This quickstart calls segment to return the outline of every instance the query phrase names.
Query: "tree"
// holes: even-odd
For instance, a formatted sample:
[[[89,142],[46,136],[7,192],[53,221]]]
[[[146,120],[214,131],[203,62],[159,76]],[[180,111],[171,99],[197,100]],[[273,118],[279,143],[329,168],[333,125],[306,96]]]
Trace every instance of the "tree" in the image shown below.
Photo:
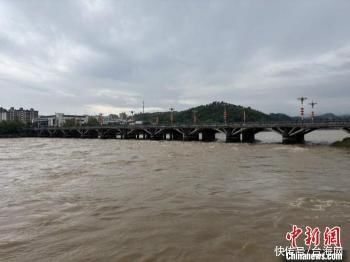
[[[23,127],[25,126],[24,123],[14,120],[16,121],[0,121],[0,134],[3,135],[16,134],[20,133]]]
[[[63,125],[65,127],[72,127],[76,126],[76,119],[74,118],[70,118],[72,119],[66,119]]]
[[[98,119],[95,117],[90,117],[92,116],[88,117],[88,120],[86,124],[88,126],[98,126],[99,124]]]

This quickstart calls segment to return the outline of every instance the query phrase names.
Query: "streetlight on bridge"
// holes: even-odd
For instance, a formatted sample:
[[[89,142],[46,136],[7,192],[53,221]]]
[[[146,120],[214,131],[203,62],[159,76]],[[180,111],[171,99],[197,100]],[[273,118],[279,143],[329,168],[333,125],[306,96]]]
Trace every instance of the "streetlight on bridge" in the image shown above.
[[[311,116],[312,122],[314,122],[314,116],[315,118],[314,110],[314,106],[318,103],[313,101],[310,103],[308,104],[311,105],[312,109]]]
[[[300,98],[297,98],[301,103],[300,113],[301,117],[302,122],[304,119],[304,101],[307,100],[307,97],[298,97]]]
[[[247,109],[243,108],[243,123],[246,123],[246,110]]]
[[[173,113],[174,109],[174,108],[170,107],[172,108],[169,109],[171,113],[170,115],[170,119],[172,125],[174,121]]]

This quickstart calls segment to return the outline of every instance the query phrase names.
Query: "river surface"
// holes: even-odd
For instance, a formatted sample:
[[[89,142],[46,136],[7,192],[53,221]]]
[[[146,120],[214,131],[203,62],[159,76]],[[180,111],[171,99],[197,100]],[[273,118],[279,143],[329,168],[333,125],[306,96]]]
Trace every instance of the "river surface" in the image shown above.
[[[350,250],[350,150],[330,147],[326,144],[347,135],[337,131],[321,131],[306,137],[313,143],[300,146],[279,144],[281,137],[268,133],[259,135],[259,139],[264,139],[270,143],[248,144],[237,144],[189,142],[175,142],[30,138],[0,139],[0,261],[216,261],[281,261],[275,257],[274,248],[279,245],[286,246],[285,233],[291,230],[291,225],[319,227],[323,230],[325,226],[341,226],[343,248]]]

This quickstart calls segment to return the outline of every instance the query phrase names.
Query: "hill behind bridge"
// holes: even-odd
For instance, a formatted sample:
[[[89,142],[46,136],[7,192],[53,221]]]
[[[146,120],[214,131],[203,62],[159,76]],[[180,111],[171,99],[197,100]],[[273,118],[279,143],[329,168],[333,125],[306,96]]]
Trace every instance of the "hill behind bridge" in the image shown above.
[[[285,114],[266,114],[258,110],[254,109],[250,107],[245,107],[238,105],[231,104],[223,102],[215,102],[208,104],[195,107],[186,110],[180,111],[174,111],[174,122],[179,123],[192,123],[194,118],[194,113],[197,119],[197,123],[224,123],[224,112],[226,107],[227,117],[227,122],[238,122],[243,121],[245,110],[246,121],[252,122],[257,121],[288,121],[293,119]],[[144,113],[146,114],[139,113],[134,116],[136,121],[156,122],[157,117],[159,119],[159,123],[170,123],[170,111],[166,112]]]

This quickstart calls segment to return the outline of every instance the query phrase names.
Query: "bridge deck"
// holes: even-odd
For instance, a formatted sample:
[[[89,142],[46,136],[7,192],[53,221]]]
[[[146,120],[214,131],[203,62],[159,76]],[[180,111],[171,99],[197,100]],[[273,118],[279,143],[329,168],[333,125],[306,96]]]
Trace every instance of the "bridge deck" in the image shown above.
[[[109,126],[105,125],[101,126],[85,126],[63,127],[49,127],[33,128],[33,130],[44,129],[54,130],[57,129],[95,129],[113,129],[117,128],[134,129],[163,128],[161,129],[178,128],[199,128],[203,129],[218,128],[268,128],[287,127],[310,128],[314,128],[318,129],[325,128],[350,128],[350,121],[345,121],[339,122],[330,121],[328,122],[271,122],[254,122],[240,123],[242,122],[234,123],[229,123],[225,124],[217,123],[213,123],[205,124],[207,123],[199,124],[172,124],[174,125],[166,124],[136,125],[113,125]]]
[[[31,128],[27,129],[28,136],[51,137],[101,138],[140,139],[163,140],[169,139],[171,140],[196,141],[200,140],[204,141],[215,141],[215,133],[222,133],[226,135],[226,142],[255,142],[255,133],[268,130],[272,130],[281,135],[283,143],[303,143],[305,135],[315,130],[322,129],[342,129],[350,133],[350,122],[328,121],[330,122],[261,122],[233,123],[221,124],[223,123],[191,124],[155,125],[126,125],[104,126],[86,126],[64,127],[47,127]]]

